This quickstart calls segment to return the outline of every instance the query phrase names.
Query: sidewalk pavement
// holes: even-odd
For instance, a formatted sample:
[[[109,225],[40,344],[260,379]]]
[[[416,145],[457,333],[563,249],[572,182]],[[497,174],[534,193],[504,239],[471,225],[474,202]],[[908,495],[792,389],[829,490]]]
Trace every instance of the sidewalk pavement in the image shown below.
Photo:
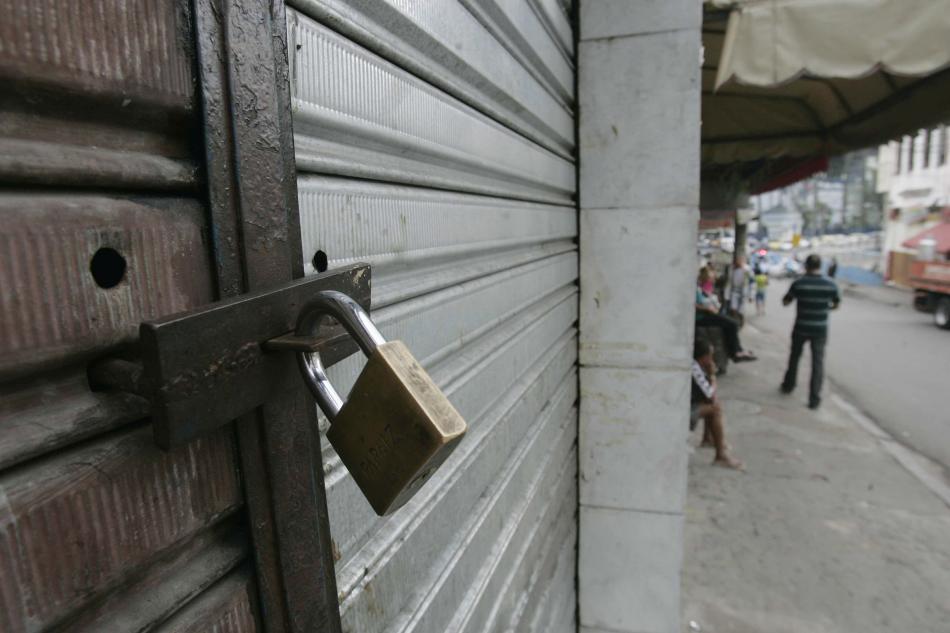
[[[943,471],[897,445],[826,385],[820,410],[806,409],[809,357],[803,358],[798,390],[788,397],[778,392],[788,343],[748,326],[742,331],[743,343],[759,355],[759,362],[732,364],[718,386],[726,411],[726,435],[735,455],[746,463],[745,473],[711,466],[712,450],[698,447],[700,430],[691,436],[682,619],[684,630],[714,633],[948,633],[950,626],[950,486]]]

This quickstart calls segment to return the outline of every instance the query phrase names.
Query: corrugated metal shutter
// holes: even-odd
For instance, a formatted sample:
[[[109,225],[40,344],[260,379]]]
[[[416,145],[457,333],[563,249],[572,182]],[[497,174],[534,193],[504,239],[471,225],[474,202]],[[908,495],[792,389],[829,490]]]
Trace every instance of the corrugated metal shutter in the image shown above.
[[[140,321],[209,302],[215,293],[201,180],[200,109],[195,89],[193,28],[188,4],[156,0],[85,0],[81,3],[41,0],[0,2],[0,394],[0,631],[13,633],[43,631],[256,631],[256,589],[248,564],[237,456],[232,432],[227,428],[169,453],[153,443],[146,402],[136,396],[90,390],[85,362],[107,353],[119,353],[134,342]]]
[[[575,208],[573,35],[565,6],[556,0],[404,2],[291,0],[288,4],[289,50],[303,250],[310,272],[359,260],[373,263],[373,316],[386,336],[404,340],[470,423],[469,435],[440,471],[406,507],[384,520],[376,517],[326,442],[323,455],[344,630],[359,633],[407,631],[573,631],[575,606],[577,225]],[[362,361],[353,357],[330,371],[341,390],[352,384]]]

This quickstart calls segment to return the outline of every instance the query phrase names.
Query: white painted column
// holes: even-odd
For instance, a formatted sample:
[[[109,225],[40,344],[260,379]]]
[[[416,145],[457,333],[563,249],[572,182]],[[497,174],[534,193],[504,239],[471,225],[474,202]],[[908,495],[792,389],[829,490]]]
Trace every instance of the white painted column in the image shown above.
[[[678,633],[684,506],[686,490],[689,371],[693,333],[693,293],[699,188],[700,62],[701,3],[697,0],[580,0],[579,86],[580,128],[581,391],[579,443],[580,461],[579,599],[581,632]]]

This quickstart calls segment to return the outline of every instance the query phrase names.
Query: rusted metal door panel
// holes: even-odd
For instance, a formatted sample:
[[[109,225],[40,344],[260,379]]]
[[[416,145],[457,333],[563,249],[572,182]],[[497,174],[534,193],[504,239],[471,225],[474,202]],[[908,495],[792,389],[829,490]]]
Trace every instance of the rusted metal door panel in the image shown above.
[[[238,0],[92,0],[84,3],[46,0],[32,3],[0,2],[0,631],[13,633],[51,630],[221,632],[336,630],[336,594],[326,534],[319,438],[313,431],[313,407],[300,390],[275,400],[238,423],[165,453],[154,444],[146,401],[132,394],[92,391],[87,374],[90,361],[113,355],[136,359],[138,323],[302,275],[289,107],[283,5]]]
[[[141,397],[119,392],[107,393],[90,391],[86,372],[75,368],[59,372],[52,372],[21,384],[10,384],[0,387],[0,471],[26,460],[52,451],[80,440],[145,418],[148,414],[148,405]]]
[[[255,610],[256,592],[252,576],[252,571],[245,566],[234,571],[190,603],[172,618],[156,629],[156,633],[250,633],[258,630],[254,614]]]
[[[146,568],[144,575],[111,591],[66,621],[54,630],[117,633],[149,631],[188,604],[191,599],[210,589],[246,556],[246,539],[239,529],[237,521],[225,521],[198,535],[168,558],[164,558]]]
[[[104,436],[11,469],[0,477],[5,502],[0,507],[0,551],[2,607],[0,617],[4,631],[39,631],[75,617],[95,599],[133,578],[225,516],[234,513],[242,504],[234,447],[224,431],[167,454],[156,447],[146,424],[134,429]]]
[[[148,630],[180,609],[248,558],[238,460],[232,432],[222,431],[169,454],[159,450],[152,441],[144,403],[134,396],[90,391],[85,361],[132,345],[141,320],[207,303],[215,297],[205,207],[200,190],[191,12],[188,4],[149,0],[7,3],[0,7],[0,377],[0,615],[1,631],[88,630]]]
[[[0,341],[0,379],[86,359],[117,345],[135,341],[140,321],[210,302],[213,296],[208,252],[204,236],[204,210],[195,199],[173,198],[126,199],[94,194],[0,194],[0,271],[0,310],[3,326]]]
[[[194,87],[192,68],[191,28],[188,3],[159,0],[85,0],[82,4],[53,0],[38,0],[27,3],[5,0],[0,7],[4,16],[0,24],[0,38],[4,43],[0,58],[0,73],[6,78],[34,86],[49,86],[65,97],[73,95],[99,95],[109,98],[137,100],[174,107],[189,107],[193,101]]]
[[[81,3],[47,0],[26,3],[9,0],[0,4],[0,80],[3,84],[0,99],[0,183],[126,189],[148,189],[154,191],[195,191],[198,184],[197,166],[188,142],[196,108],[190,9],[188,3],[165,0],[88,0]]]

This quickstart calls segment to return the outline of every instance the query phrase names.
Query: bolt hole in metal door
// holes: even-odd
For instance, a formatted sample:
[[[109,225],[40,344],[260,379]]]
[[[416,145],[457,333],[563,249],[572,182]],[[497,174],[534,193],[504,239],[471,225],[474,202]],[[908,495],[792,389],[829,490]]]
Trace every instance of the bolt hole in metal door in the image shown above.
[[[95,281],[99,287],[106,289],[112,288],[116,286],[124,279],[127,267],[127,263],[125,259],[119,252],[112,248],[108,247],[102,247],[95,252],[90,262],[90,271]]]
[[[315,270],[319,273],[325,272],[328,268],[328,258],[326,253],[322,250],[318,250],[314,255],[312,260],[312,264]]]

